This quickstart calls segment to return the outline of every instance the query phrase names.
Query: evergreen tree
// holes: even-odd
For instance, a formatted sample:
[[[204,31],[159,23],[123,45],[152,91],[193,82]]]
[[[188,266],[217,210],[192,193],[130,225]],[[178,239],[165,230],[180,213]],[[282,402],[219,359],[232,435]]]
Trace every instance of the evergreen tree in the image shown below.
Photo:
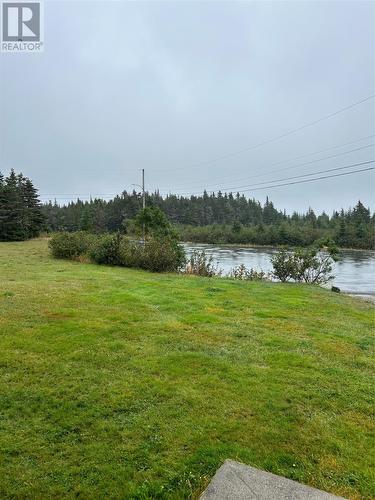
[[[336,239],[337,243],[341,246],[345,246],[346,244],[346,237],[347,233],[345,219],[342,217],[340,220],[338,233]]]
[[[368,223],[370,220],[370,210],[364,207],[365,206],[359,200],[357,204],[355,207],[352,212],[351,218],[355,224]]]
[[[22,200],[19,185],[19,179],[12,168],[9,175],[5,180],[4,192],[5,202],[3,212],[3,231],[1,235],[1,240],[6,241],[16,241],[25,239],[26,234],[23,225],[23,213]]]
[[[20,185],[23,209],[23,226],[26,234],[26,238],[32,238],[38,236],[44,224],[45,220],[43,215],[38,197],[37,190],[29,178],[22,178]]]
[[[93,227],[91,213],[89,206],[85,206],[81,215],[80,220],[80,229],[84,231],[88,231],[92,230]]]
[[[37,192],[30,180],[21,174],[17,175],[13,169],[12,169],[8,177],[4,179],[3,175],[0,175],[0,241],[18,241],[37,236],[42,228],[44,219]]]
[[[5,181],[4,176],[0,171],[0,241],[2,238],[2,236],[5,232],[6,209],[5,185]]]

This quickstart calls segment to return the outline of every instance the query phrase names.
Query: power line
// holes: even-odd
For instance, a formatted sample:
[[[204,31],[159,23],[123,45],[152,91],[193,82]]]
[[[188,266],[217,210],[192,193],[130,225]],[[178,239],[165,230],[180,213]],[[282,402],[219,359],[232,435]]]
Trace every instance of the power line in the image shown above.
[[[357,173],[368,171],[375,170],[375,167],[368,167],[368,168],[356,170],[355,171],[339,173],[340,174],[334,174],[327,176],[322,176],[315,178],[311,179],[307,179],[299,181],[288,183],[274,185],[255,188],[256,189],[247,189],[239,192],[255,191],[265,189],[269,189],[277,187],[287,186],[292,185],[304,183],[311,182],[318,180],[326,179],[354,174]]]
[[[67,194],[61,193],[52,193],[48,194],[40,195],[40,197],[46,197],[53,196],[51,197],[58,196],[67,196],[67,197],[71,196],[75,197],[78,196],[87,197],[91,197],[95,198],[95,196],[105,196],[103,197],[115,196],[119,194],[117,193],[102,193],[82,194],[66,193]]]
[[[251,176],[246,177],[239,179],[237,179],[238,181],[250,179],[258,177],[272,173],[293,169],[303,166],[309,165],[315,163],[329,159],[336,158],[336,157],[348,154],[368,148],[374,146],[374,143],[367,145],[347,151],[341,152],[336,154],[302,163],[300,164],[290,166],[266,172],[265,174],[258,174]],[[206,189],[210,186],[221,186],[220,182],[219,183],[207,185],[202,187],[202,189]],[[235,187],[230,187],[221,189],[225,190],[229,190],[238,189]],[[271,182],[270,180],[265,182]],[[174,190],[178,192],[178,189]],[[198,189],[200,188],[195,188]]]
[[[370,167],[362,169],[347,172],[343,172],[338,174],[334,174],[326,176],[322,176],[311,179],[308,179],[280,184],[276,184],[265,186],[252,188],[247,186],[247,189],[239,190],[236,192],[241,193],[251,191],[256,191],[260,190],[293,185],[331,178],[349,175],[368,171],[375,170],[375,167]],[[290,178],[291,179],[308,175],[316,175],[317,173],[321,173],[346,168],[353,168],[354,166],[358,166],[366,164],[374,163],[375,160],[370,160],[370,161],[359,163],[348,166],[340,167],[335,168],[324,171],[307,174]],[[201,193],[190,193],[190,195],[195,195]],[[279,182],[277,180],[269,182]],[[185,194],[189,196],[189,193]],[[68,199],[66,198],[60,198],[63,199]],[[288,180],[287,178],[283,180]],[[84,201],[83,199],[79,201]]]
[[[238,181],[250,179],[277,172],[296,168],[328,159],[347,154],[371,147],[374,143],[326,157],[321,158],[307,162],[278,169],[237,179]],[[60,197],[55,199],[66,199],[79,197],[94,198],[98,196],[105,197],[109,197],[118,196],[118,193],[89,193],[85,194],[81,193],[49,193],[40,195],[41,198]],[[375,134],[371,134],[371,135],[360,138],[359,139],[317,151],[308,153],[291,159],[285,159],[269,165],[270,166],[276,165],[310,156],[316,154],[359,142],[363,140],[366,140],[375,136]],[[221,186],[220,182],[219,183],[206,185],[201,189],[205,189],[210,186]],[[186,185],[185,188],[175,188],[174,192],[182,189],[186,189]],[[229,189],[237,189],[235,188],[226,188]],[[165,192],[164,195],[169,194]]]
[[[339,109],[334,112],[312,121],[279,135],[255,144],[217,157],[207,161],[202,162],[188,166],[183,167],[164,170],[165,171],[180,170],[182,169],[199,167],[211,164],[243,153],[248,151],[253,150],[283,138],[321,122],[337,115],[357,106],[374,98],[375,94],[372,95]]]
[[[248,186],[240,186],[240,188],[250,187],[263,185],[278,182],[300,178],[306,177],[319,174],[322,173],[326,173],[334,171],[346,169],[369,164],[374,162],[375,160],[370,160],[372,161],[368,161],[349,165],[345,166],[332,168],[314,172],[302,174],[295,176],[290,177],[281,179],[277,179],[272,181],[266,181],[255,184]],[[234,188],[232,189],[236,189],[238,188]]]
[[[349,172],[345,172],[337,174],[334,174],[326,176],[322,176],[311,179],[308,179],[297,181],[285,183],[266,186],[251,188],[246,189],[237,191],[238,193],[242,193],[250,191],[255,191],[274,188],[299,184],[310,182],[337,177],[344,176],[367,171],[375,170],[375,167],[367,167],[369,168],[360,169]],[[375,163],[375,159],[371,161],[365,163]],[[313,173],[308,175],[314,175]],[[195,195],[192,192],[191,195]]]
[[[279,179],[264,181],[259,183],[228,188],[223,187],[218,190],[223,191],[237,191],[238,189],[255,187],[261,185],[270,184],[283,181],[314,175],[343,169],[352,168],[368,164],[373,163],[375,160],[368,161],[362,162],[340,167],[336,167],[331,169],[326,169],[319,171],[312,172],[290,177]],[[196,195],[202,193],[201,192],[189,193],[183,193],[186,195]]]
[[[105,201],[109,201],[116,197],[121,196],[117,193],[112,193],[114,194],[107,194],[101,198],[96,197],[101,195],[99,195],[95,196],[78,194],[76,195],[63,195],[50,197],[46,197],[46,195],[38,197],[44,199],[44,201],[63,200],[73,200],[86,201],[91,200],[96,201],[94,200]]]
[[[342,147],[354,144],[374,137],[375,133],[367,136],[351,141],[319,150],[311,152],[291,158],[272,163],[267,166],[270,167],[289,162],[301,159],[321,153]],[[232,178],[232,174],[227,176],[221,176],[221,179]],[[191,183],[192,185],[201,184],[203,181],[196,181]],[[257,177],[265,174],[261,173],[251,177]],[[249,177],[241,178],[236,180],[244,180]],[[265,172],[267,173],[274,173],[275,171]],[[185,189],[186,185],[184,188],[174,188],[177,189]]]

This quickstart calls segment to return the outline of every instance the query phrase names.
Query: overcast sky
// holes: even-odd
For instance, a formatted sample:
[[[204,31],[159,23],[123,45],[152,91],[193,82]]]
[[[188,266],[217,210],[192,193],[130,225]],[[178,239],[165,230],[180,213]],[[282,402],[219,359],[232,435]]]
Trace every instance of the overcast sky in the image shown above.
[[[375,93],[375,3],[358,1],[264,2],[204,2],[46,1],[45,6],[45,51],[40,54],[0,54],[0,170],[7,172],[12,167],[33,179],[43,198],[58,198],[60,202],[78,194],[84,199],[101,193],[107,198],[140,182],[140,168],[146,170],[146,189],[163,192],[189,193],[245,186],[245,194],[263,201],[268,194],[279,209],[303,211],[310,206],[317,211],[353,206],[359,198],[374,209],[374,171],[291,186],[255,190],[256,184],[368,161],[375,158],[372,144],[375,140],[374,99],[290,135],[255,148],[258,144],[319,119]],[[328,150],[318,154],[304,156],[321,150]],[[332,155],[336,157],[311,162]]]

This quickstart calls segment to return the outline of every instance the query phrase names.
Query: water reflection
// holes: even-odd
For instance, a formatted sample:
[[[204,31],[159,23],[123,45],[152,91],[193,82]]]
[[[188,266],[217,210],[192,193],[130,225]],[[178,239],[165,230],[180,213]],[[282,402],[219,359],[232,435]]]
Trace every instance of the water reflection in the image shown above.
[[[334,273],[336,277],[330,284],[337,286],[346,292],[353,293],[375,295],[375,251],[362,251],[344,250],[340,252],[341,260],[335,264]],[[267,272],[271,271],[270,256],[278,250],[271,248],[257,248],[217,245],[193,244],[188,243],[184,245],[188,254],[194,249],[203,249],[219,263],[219,267],[227,274],[233,267],[243,263],[247,268],[262,269]]]

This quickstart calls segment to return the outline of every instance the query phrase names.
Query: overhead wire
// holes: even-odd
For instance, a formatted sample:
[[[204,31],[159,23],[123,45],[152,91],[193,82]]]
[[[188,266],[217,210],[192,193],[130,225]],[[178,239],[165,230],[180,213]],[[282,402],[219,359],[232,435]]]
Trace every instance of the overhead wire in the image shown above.
[[[270,138],[250,146],[239,149],[214,158],[213,159],[181,167],[164,170],[165,171],[171,171],[204,166],[236,156],[245,152],[253,150],[276,141],[312,126],[323,121],[331,118],[346,111],[366,102],[375,97],[375,93],[362,99],[319,118],[300,126],[285,132],[281,134]]]
[[[344,155],[348,154],[369,148],[375,145],[373,142],[372,144],[367,145],[347,151],[341,152],[334,155],[330,155],[325,157],[294,165],[275,170],[269,171],[265,174],[257,174],[239,179],[237,181],[245,180],[254,178],[269,174],[293,169],[312,164],[329,159],[335,158]],[[222,183],[215,183],[217,184],[212,184],[201,186],[201,189],[206,189],[211,186],[222,186]],[[226,190],[237,189],[229,186],[228,188],[220,188]],[[176,188],[172,191],[178,191]]]

